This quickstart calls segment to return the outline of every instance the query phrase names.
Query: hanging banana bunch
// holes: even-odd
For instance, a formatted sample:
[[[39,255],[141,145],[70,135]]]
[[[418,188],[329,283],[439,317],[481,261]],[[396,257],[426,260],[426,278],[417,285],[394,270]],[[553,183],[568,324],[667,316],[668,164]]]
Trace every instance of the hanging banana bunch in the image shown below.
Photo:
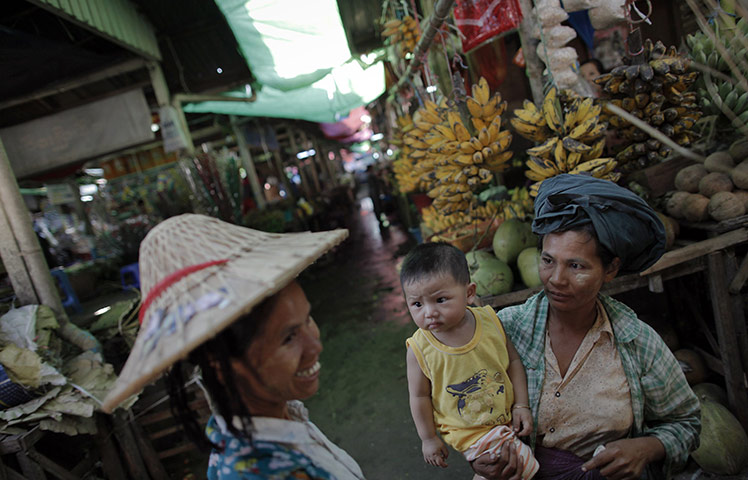
[[[723,108],[730,110],[736,118],[732,119],[732,125],[739,129],[748,124],[748,91],[741,88],[738,78],[738,73],[742,74],[743,78],[748,78],[748,44],[745,40],[748,36],[748,20],[740,18],[735,25],[735,29],[714,29],[713,32],[717,40],[727,50],[727,57],[721,54],[711,37],[702,32],[687,36],[686,40],[690,51],[691,60],[725,75],[720,77],[708,72],[698,78],[695,87],[699,97],[701,109],[705,115],[719,115],[724,121],[730,121],[729,117],[723,112]],[[727,61],[728,56],[739,71],[733,71]],[[735,36],[742,36],[742,41]]]
[[[626,56],[625,64],[614,68],[611,72],[598,77],[594,82],[602,86],[610,101],[658,130],[681,146],[689,146],[696,136],[692,128],[702,115],[697,105],[696,93],[689,90],[698,77],[699,72],[688,72],[690,61],[687,57],[679,54],[674,46],[667,48],[660,40],[655,44],[648,38],[644,43],[643,55],[646,62],[639,64],[631,64],[632,60]],[[613,115],[607,118],[613,128],[617,129],[620,136],[627,140],[628,146],[617,153],[616,158],[623,173],[640,169],[661,161],[669,156],[672,149],[620,117]]]
[[[408,14],[402,20],[398,19],[392,19],[386,22],[383,27],[382,36],[386,38],[390,44],[397,47],[401,58],[406,58],[407,55],[413,52],[419,39],[419,29],[418,22]]]
[[[493,179],[493,172],[500,172],[508,167],[508,162],[513,153],[508,150],[512,137],[509,131],[501,129],[501,115],[507,106],[498,92],[491,96],[489,87],[485,78],[481,78],[478,83],[471,88],[473,96],[467,98],[467,107],[470,117],[470,125],[465,124],[456,106],[448,106],[440,112],[441,123],[433,125],[423,141],[430,145],[428,158],[434,169],[426,174],[433,182],[431,189],[426,193],[434,199],[434,206],[445,215],[460,211],[468,211],[477,207],[477,200],[473,192]]]
[[[546,179],[562,173],[577,174],[583,172],[615,182],[620,179],[620,173],[613,171],[617,164],[613,158],[601,158],[605,145],[606,123],[601,120],[601,106],[591,98],[582,97],[569,90],[559,93],[556,87],[551,87],[545,97],[541,108],[536,107],[531,101],[525,100],[522,109],[515,110],[511,123],[519,135],[541,144],[527,150],[528,156],[526,177],[536,182],[530,187],[531,195],[536,196],[540,184]]]
[[[422,210],[421,214],[424,224],[432,231],[438,234],[449,231],[458,230],[473,224],[488,221],[495,218],[505,219],[518,218],[524,219],[533,214],[533,200],[527,187],[518,187],[510,191],[510,198],[503,200],[490,200],[483,205],[479,205],[469,212],[458,211],[448,215],[444,215],[432,205]]]
[[[418,190],[420,182],[419,177],[414,174],[414,161],[410,156],[413,148],[404,141],[406,135],[416,128],[410,115],[405,115],[396,119],[395,138],[388,141],[393,145],[398,146],[400,151],[397,160],[393,161],[393,170],[397,186],[399,192],[404,194]]]

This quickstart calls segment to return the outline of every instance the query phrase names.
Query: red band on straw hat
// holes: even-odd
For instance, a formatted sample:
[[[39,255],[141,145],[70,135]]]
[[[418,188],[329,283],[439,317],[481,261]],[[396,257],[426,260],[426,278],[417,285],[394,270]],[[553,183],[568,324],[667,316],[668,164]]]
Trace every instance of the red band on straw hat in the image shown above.
[[[185,267],[172,273],[157,283],[151,290],[140,308],[139,317],[139,323],[141,324],[147,310],[151,303],[159,297],[163,292],[167,288],[181,279],[190,274],[209,267],[226,263],[229,259],[221,259]]]

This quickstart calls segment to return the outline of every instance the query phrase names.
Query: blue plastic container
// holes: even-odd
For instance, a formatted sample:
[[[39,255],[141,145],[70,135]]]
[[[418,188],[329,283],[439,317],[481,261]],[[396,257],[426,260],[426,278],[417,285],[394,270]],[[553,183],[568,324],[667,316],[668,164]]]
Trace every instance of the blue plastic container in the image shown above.
[[[35,398],[22,386],[11,381],[2,365],[0,363],[0,409],[7,409],[26,402]]]

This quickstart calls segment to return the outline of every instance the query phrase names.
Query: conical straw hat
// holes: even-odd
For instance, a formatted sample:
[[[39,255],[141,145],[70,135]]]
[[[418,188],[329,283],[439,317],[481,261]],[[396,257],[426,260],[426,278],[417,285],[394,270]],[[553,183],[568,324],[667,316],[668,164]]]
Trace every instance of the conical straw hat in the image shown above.
[[[220,332],[263,300],[279,291],[315,260],[345,239],[349,232],[343,228],[331,231],[281,234],[268,233],[234,225],[204,215],[186,214],[167,219],[152,229],[142,242],[139,254],[140,279],[144,302],[141,308],[141,327],[134,345],[114,387],[104,400],[102,410],[110,412],[126,399],[150,383],[177,361],[184,358],[194,349]]]

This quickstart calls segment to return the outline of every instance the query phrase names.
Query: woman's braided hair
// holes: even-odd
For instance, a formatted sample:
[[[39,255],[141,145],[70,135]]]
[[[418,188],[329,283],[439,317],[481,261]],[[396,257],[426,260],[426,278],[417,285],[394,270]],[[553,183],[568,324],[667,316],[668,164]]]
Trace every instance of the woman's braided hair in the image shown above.
[[[166,379],[172,413],[181,425],[186,436],[203,452],[222,448],[209,441],[197,419],[194,411],[190,409],[185,383],[185,372],[193,365],[199,368],[201,377],[216,413],[225,419],[227,427],[232,434],[252,439],[250,425],[251,413],[243,401],[237,383],[237,378],[231,366],[231,360],[241,358],[256,336],[261,334],[265,323],[276,302],[277,294],[264,300],[249,313],[242,316],[212,339],[207,341],[189,354],[187,361],[179,361],[172,367]],[[235,417],[241,419],[242,429],[237,428],[232,421]]]

